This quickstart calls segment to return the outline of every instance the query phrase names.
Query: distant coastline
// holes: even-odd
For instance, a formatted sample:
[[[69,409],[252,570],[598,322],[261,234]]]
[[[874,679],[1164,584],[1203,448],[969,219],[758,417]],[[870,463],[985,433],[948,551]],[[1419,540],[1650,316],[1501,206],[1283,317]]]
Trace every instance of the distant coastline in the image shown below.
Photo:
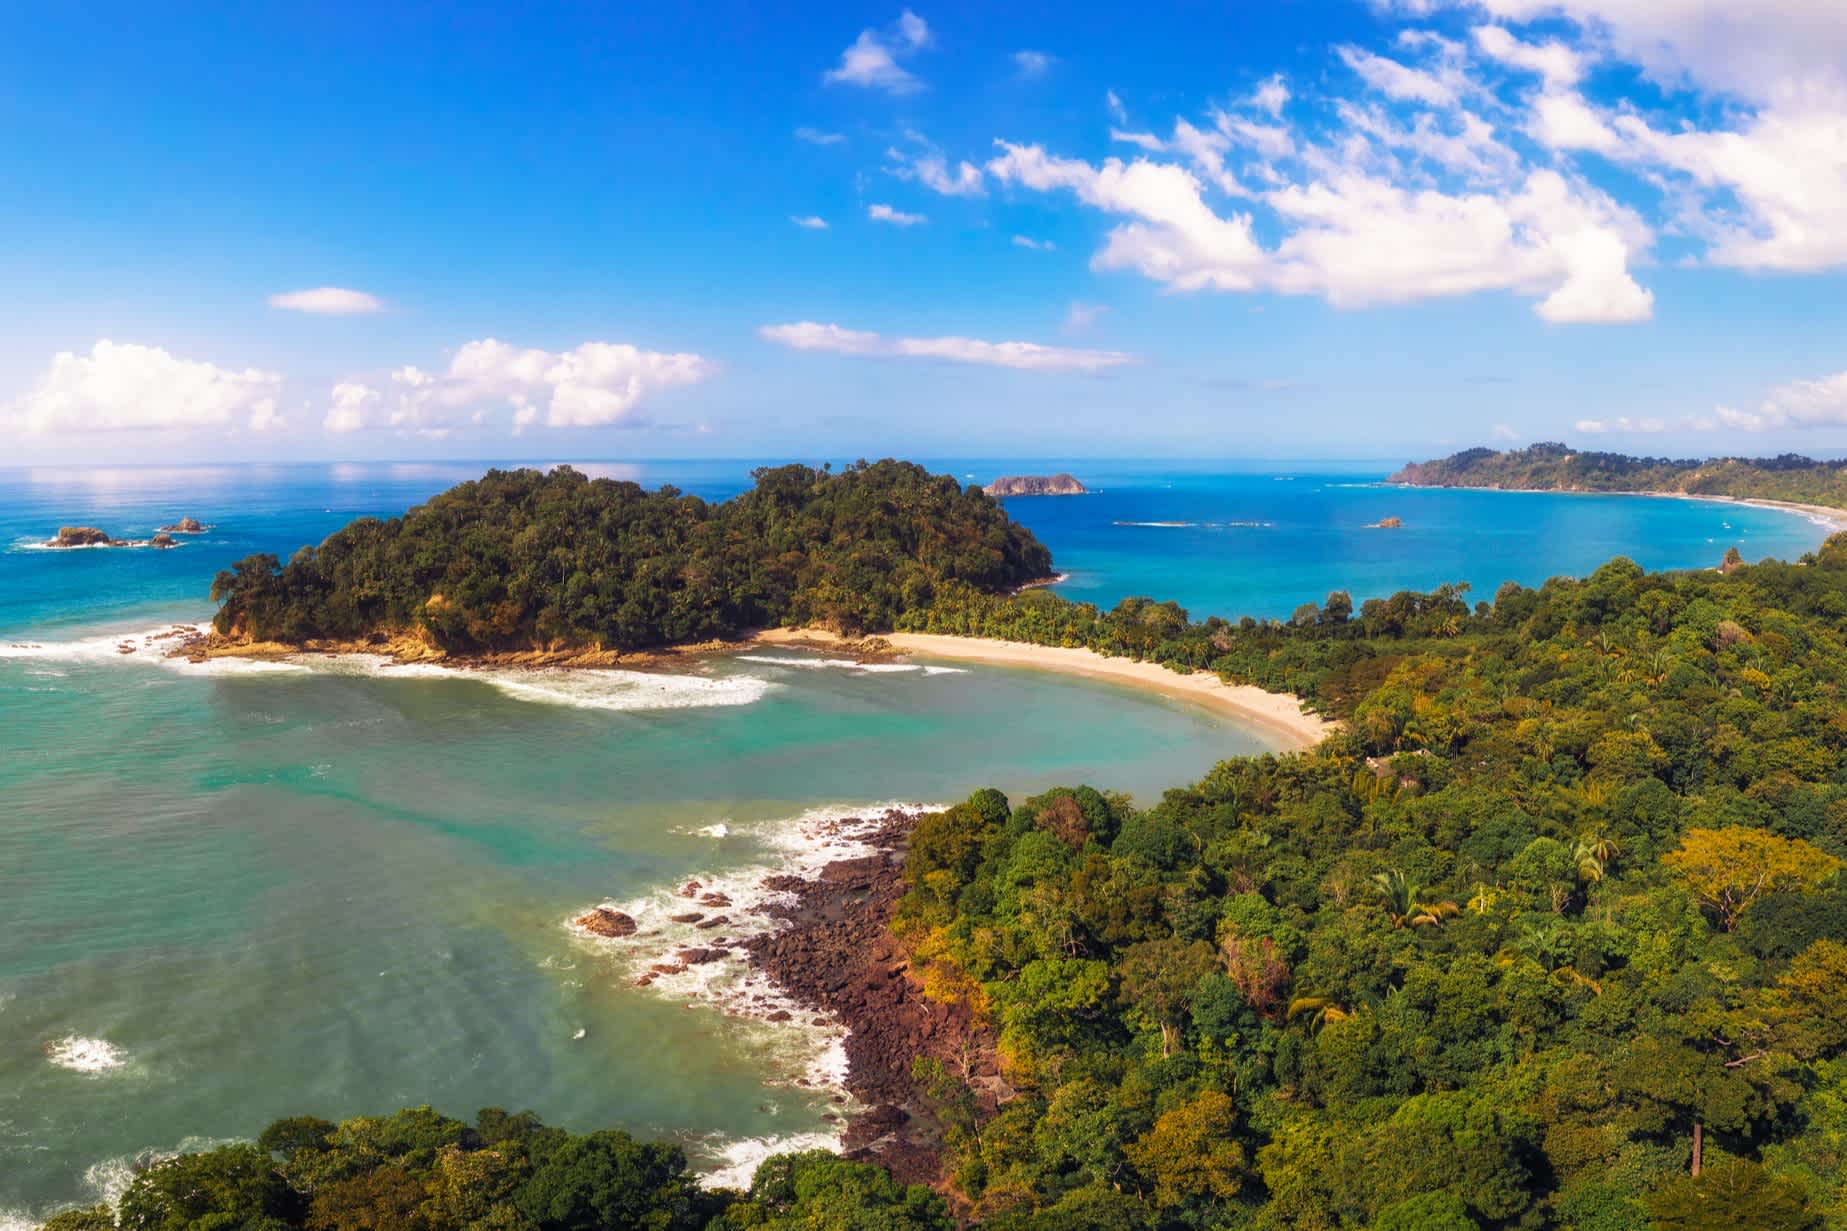
[[[1847,509],[1818,505],[1751,497],[1642,490],[1622,491],[1588,489],[1513,487],[1490,485],[1441,484],[1388,480],[1382,486],[1407,489],[1489,492],[1554,496],[1606,496],[1680,500],[1732,506],[1755,507],[1802,516],[1822,527],[1830,534],[1847,530]]]

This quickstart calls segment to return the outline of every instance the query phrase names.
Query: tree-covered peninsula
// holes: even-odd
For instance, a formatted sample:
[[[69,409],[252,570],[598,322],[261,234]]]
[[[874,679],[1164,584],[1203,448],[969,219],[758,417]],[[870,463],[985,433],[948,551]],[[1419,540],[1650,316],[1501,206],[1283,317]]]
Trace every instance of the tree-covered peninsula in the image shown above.
[[[1520,450],[1500,451],[1477,447],[1435,460],[1405,465],[1387,481],[1412,486],[1466,487],[1573,492],[1664,493],[1772,500],[1847,508],[1847,463],[1816,460],[1793,453],[1759,459],[1729,457],[1702,460],[1634,457],[1613,453],[1574,450],[1560,442],[1541,442]]]
[[[753,489],[717,504],[667,487],[650,492],[631,482],[588,478],[574,469],[491,471],[393,519],[361,518],[282,564],[274,555],[253,555],[218,575],[212,587],[218,634],[239,639],[288,643],[408,635],[456,653],[558,646],[624,651],[722,637],[761,625],[822,625],[849,632],[890,627],[899,616],[928,605],[938,588],[954,582],[994,593],[1047,577],[1050,553],[981,491],[909,463],[886,460],[833,470],[794,465],[755,471]]]

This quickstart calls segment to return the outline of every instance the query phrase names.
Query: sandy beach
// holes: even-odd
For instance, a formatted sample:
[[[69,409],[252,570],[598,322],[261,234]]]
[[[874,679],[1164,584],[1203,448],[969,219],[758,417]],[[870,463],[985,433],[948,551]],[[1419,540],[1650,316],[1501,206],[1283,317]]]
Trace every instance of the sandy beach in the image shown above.
[[[879,638],[901,654],[1057,672],[1125,684],[1208,707],[1279,736],[1288,751],[1309,748],[1325,739],[1339,725],[1302,709],[1300,699],[1290,694],[1273,693],[1252,685],[1226,684],[1210,671],[1181,674],[1154,663],[1104,655],[1085,648],[1061,648],[992,639],[933,634],[893,633]],[[843,638],[823,630],[771,629],[759,633],[754,639],[758,644],[840,646]]]

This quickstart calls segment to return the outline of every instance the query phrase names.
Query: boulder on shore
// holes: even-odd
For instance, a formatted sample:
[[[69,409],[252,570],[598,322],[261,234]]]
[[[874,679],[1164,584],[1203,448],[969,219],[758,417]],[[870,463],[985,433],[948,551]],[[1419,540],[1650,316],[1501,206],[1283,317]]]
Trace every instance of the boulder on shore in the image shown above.
[[[596,935],[611,938],[620,938],[634,934],[638,927],[636,920],[624,913],[600,906],[574,920],[576,926]]]
[[[1088,494],[1085,486],[1071,474],[1062,472],[1051,476],[1033,475],[1003,476],[988,484],[984,489],[988,495],[997,497]]]
[[[47,542],[46,546],[63,548],[105,545],[115,545],[120,541],[114,539],[106,532],[98,528],[85,526],[64,526],[59,529],[55,538]]]
[[[197,534],[204,533],[206,527],[196,519],[190,516],[183,516],[174,523],[170,525],[159,527],[159,534]]]

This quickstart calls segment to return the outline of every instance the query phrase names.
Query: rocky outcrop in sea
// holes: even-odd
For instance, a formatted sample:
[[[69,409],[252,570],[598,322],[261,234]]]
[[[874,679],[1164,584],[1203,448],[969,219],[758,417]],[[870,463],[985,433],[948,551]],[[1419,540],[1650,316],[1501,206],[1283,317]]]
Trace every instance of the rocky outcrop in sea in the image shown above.
[[[999,497],[1061,495],[1076,495],[1087,494],[1087,488],[1071,474],[1063,472],[1048,476],[1035,475],[1005,476],[996,479],[984,488],[988,495]]]

